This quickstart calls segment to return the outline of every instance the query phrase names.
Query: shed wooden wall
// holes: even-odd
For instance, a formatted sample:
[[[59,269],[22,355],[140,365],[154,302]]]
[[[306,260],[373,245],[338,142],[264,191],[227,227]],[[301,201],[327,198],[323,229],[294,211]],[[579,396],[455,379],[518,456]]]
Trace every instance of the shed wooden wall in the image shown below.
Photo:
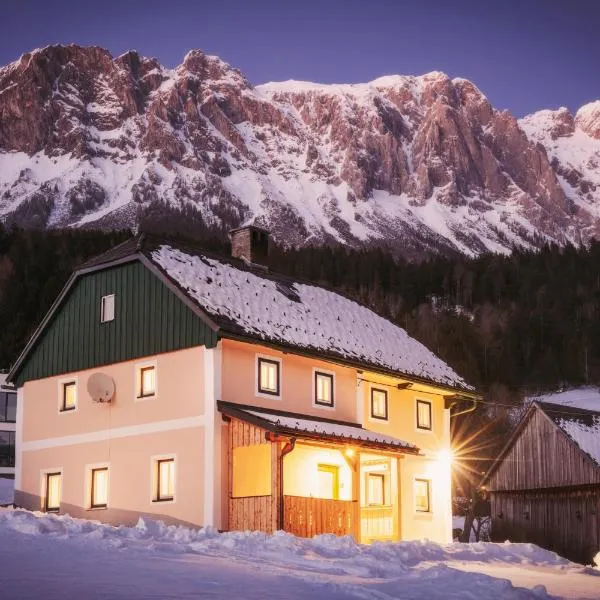
[[[272,483],[270,496],[260,496],[237,498],[232,498],[233,480],[232,458],[234,448],[266,443],[265,430],[250,424],[232,418],[228,425],[229,444],[228,463],[229,484],[228,505],[228,530],[252,530],[273,533],[278,529],[279,503],[279,483],[280,471],[279,466],[280,448],[278,443],[271,443],[271,461]]]
[[[540,488],[600,483],[600,468],[575,445],[539,408],[535,408],[512,446],[504,456],[499,465],[486,482],[486,486],[490,491],[507,490],[536,490]]]
[[[497,541],[530,542],[554,551],[574,561],[589,564],[600,548],[600,485],[586,488],[571,488],[525,492],[496,492],[491,494],[492,526],[492,540]]]

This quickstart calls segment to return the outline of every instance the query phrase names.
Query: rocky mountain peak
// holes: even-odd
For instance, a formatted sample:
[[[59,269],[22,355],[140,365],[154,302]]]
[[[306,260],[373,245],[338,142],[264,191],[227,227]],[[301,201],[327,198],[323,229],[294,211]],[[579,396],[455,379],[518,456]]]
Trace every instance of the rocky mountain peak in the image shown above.
[[[596,139],[600,139],[600,100],[586,104],[577,111],[575,119],[576,123],[579,128],[590,136]]]
[[[478,254],[488,250],[506,252],[514,245],[534,247],[546,240],[582,242],[598,235],[598,173],[596,103],[581,109],[575,117],[565,110],[539,112],[518,122],[510,113],[497,111],[472,82],[434,71],[420,76],[388,75],[363,84],[329,85],[291,81],[252,86],[242,74],[219,58],[193,49],[174,70],[132,50],[114,59],[104,48],[72,46],[50,46],[27,54],[0,70],[0,215],[6,222],[41,227],[72,225],[122,227],[144,221],[190,228],[209,225],[226,228],[253,221],[268,227],[281,242],[298,244],[334,241],[355,245],[380,243],[414,259],[435,252]]]

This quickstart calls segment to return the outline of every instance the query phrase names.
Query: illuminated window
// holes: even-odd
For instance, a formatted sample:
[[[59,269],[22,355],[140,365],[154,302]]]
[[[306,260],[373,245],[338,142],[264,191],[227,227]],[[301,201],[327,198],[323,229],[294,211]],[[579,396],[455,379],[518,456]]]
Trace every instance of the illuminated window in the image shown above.
[[[47,512],[58,512],[60,508],[61,498],[62,476],[60,472],[54,472],[45,474],[45,480],[44,484],[45,488],[45,497],[44,510]]]
[[[381,506],[385,504],[385,476],[381,473],[367,473],[367,504],[370,506]]]
[[[156,460],[156,482],[155,501],[169,501],[174,499],[175,487],[175,460],[172,458]]]
[[[425,430],[432,430],[432,407],[431,402],[420,400],[416,400],[417,412],[417,428]]]
[[[333,499],[337,500],[339,497],[339,467],[335,465],[318,464],[317,481],[317,493],[319,498],[326,499]]]
[[[91,470],[91,495],[90,508],[106,508],[108,503],[108,492],[109,476],[107,467],[95,468]]]
[[[156,392],[156,380],[155,365],[141,367],[139,370],[139,384],[138,382],[139,390],[138,397],[142,398],[145,397],[154,396]]]
[[[101,323],[108,322],[114,320],[115,316],[115,295],[111,294],[102,297],[101,302]]]
[[[279,361],[258,357],[258,392],[275,396],[280,396],[280,365]]]
[[[371,390],[371,417],[375,419],[384,420],[388,420],[388,398],[387,391],[381,389],[373,388]]]
[[[315,371],[315,404],[331,407],[334,407],[334,376],[331,374]]]
[[[61,412],[73,410],[76,408],[77,398],[77,387],[75,381],[70,381],[62,384]]]
[[[415,479],[414,485],[415,497],[415,510],[419,512],[431,512],[430,492],[431,490],[430,480],[426,479]]]

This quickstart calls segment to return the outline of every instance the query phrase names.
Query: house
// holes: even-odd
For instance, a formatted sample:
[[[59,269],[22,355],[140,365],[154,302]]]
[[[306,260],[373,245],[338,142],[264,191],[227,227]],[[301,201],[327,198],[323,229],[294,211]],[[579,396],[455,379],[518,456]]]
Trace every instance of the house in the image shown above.
[[[533,542],[578,562],[589,563],[600,547],[600,392],[593,388],[584,388],[538,398],[534,401],[507,444],[482,481],[491,501],[492,538],[497,541],[508,539],[517,542]]]
[[[2,388],[6,380],[6,374],[0,374],[0,478],[14,478],[15,470],[15,442],[16,420],[16,393],[11,390]]]
[[[426,538],[446,541],[451,539],[450,465],[450,410],[463,400],[476,398],[472,388],[452,369],[404,331],[367,308],[331,290],[271,273],[263,264],[268,252],[268,233],[254,226],[232,231],[232,257],[216,257],[199,250],[144,236],[124,243],[76,270],[8,374],[18,389],[16,503],[27,508],[58,512],[115,523],[134,523],[141,514],[175,523],[272,532],[280,528],[305,537],[320,533],[352,534],[360,540]]]

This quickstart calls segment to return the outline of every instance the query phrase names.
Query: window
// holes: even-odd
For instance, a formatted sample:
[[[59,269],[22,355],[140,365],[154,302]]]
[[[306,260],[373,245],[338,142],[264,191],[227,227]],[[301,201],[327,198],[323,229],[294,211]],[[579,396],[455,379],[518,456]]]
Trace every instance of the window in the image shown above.
[[[101,468],[93,468],[91,471],[91,495],[90,508],[106,508],[108,504],[108,467],[103,467]]]
[[[45,480],[44,484],[45,488],[45,495],[44,510],[47,512],[59,512],[61,500],[62,476],[61,472],[45,473]]]
[[[333,374],[315,371],[315,391],[314,402],[318,405],[332,407],[334,406],[334,378]]]
[[[385,503],[385,477],[383,473],[367,473],[367,504],[370,506],[383,506]]]
[[[387,391],[381,389],[373,388],[371,390],[371,419],[388,420],[388,398]]]
[[[0,431],[0,467],[9,467],[11,468],[15,466],[15,432],[11,431]]]
[[[267,394],[275,396],[280,396],[280,365],[279,361],[258,357],[258,392],[262,394]]]
[[[0,392],[0,422],[16,422],[16,393],[12,392]]]
[[[417,428],[424,430],[432,430],[432,407],[431,402],[426,401],[422,400],[416,400],[417,412]]]
[[[101,323],[108,322],[114,320],[115,316],[115,295],[111,294],[102,297],[101,304]]]
[[[71,381],[62,383],[62,391],[61,404],[60,411],[63,412],[73,410],[76,408],[77,398],[77,386],[75,381]]]
[[[317,481],[317,492],[318,498],[325,499],[333,499],[337,500],[339,497],[339,467],[335,465],[318,464]]]
[[[141,367],[139,370],[139,379],[138,386],[139,388],[138,397],[142,398],[152,396],[154,396],[156,392],[156,388],[155,365]]]
[[[415,484],[415,510],[418,512],[431,512],[430,501],[430,480],[426,479],[415,479],[414,486]]]
[[[175,461],[172,457],[167,459],[160,459],[156,461],[156,484],[155,501],[170,501],[174,499],[175,481]]]

